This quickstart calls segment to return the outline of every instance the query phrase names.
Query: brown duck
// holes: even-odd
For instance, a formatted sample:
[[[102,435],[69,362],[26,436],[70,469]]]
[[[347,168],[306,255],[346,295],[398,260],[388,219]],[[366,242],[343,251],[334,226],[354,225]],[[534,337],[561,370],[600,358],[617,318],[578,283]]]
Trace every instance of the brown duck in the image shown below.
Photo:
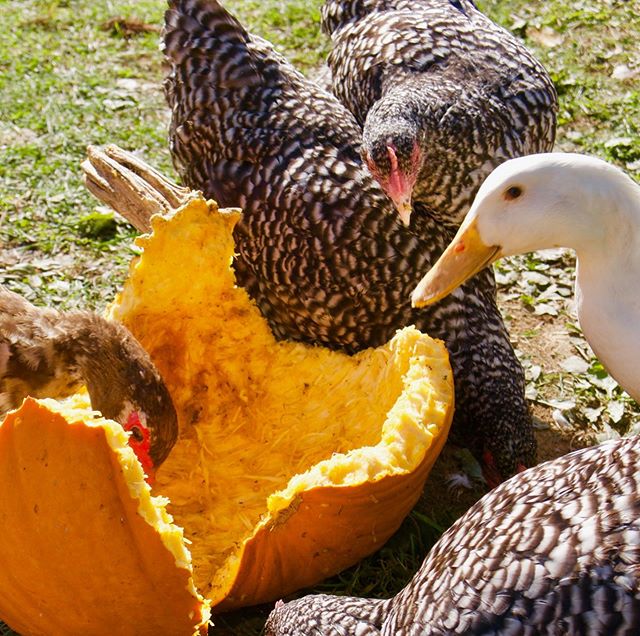
[[[146,352],[125,327],[91,312],[60,312],[52,309],[36,307],[18,295],[0,286],[0,415],[20,405],[25,396],[58,398],[69,396],[86,384],[93,408],[105,417],[119,422],[131,435],[130,445],[138,456],[148,475],[166,459],[177,438],[178,429],[176,413],[168,391],[160,375]]]

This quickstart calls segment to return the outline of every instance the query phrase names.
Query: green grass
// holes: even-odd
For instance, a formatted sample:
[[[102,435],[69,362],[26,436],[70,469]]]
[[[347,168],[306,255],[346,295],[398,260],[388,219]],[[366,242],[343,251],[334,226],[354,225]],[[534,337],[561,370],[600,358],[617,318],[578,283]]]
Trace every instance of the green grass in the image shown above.
[[[97,203],[83,187],[80,167],[88,144],[114,143],[139,152],[151,163],[169,175],[173,175],[166,139],[168,115],[162,91],[163,72],[158,30],[162,22],[164,4],[159,0],[105,2],[32,0],[25,2],[3,2],[2,42],[0,46],[0,220],[0,239],[5,247],[19,249],[6,264],[4,282],[30,299],[58,304],[65,308],[88,305],[102,307],[122,281],[131,252],[128,246],[134,234],[128,225],[116,219],[113,233],[87,233],[85,217],[95,214]],[[250,28],[279,44],[304,71],[317,64],[324,51],[318,29],[319,5],[310,8],[300,0],[281,6],[276,3],[245,2],[239,5]],[[115,18],[135,20],[157,29],[131,36],[125,28],[108,25]],[[14,260],[37,262],[44,257],[48,267],[12,267]],[[58,258],[62,254],[74,254],[72,265]],[[64,294],[53,293],[62,285],[66,286]]]
[[[161,87],[164,72],[156,32],[128,33],[126,19],[160,27],[165,4],[161,0],[3,0],[0,33],[0,241],[1,281],[37,302],[66,307],[104,307],[121,283],[132,252],[130,243],[134,233],[129,226],[101,208],[83,187],[80,167],[88,144],[115,143],[127,149],[139,151],[145,159],[167,174],[173,175],[166,139],[168,116]],[[640,178],[640,15],[634,2],[603,0],[528,2],[524,0],[485,0],[478,3],[493,18],[522,37],[547,66],[557,86],[560,98],[559,148],[595,154],[613,162]],[[316,588],[326,592],[381,596],[393,594],[408,581],[440,530],[453,520],[446,512],[439,518],[422,503],[390,543],[376,555]],[[305,72],[314,69],[329,49],[319,30],[319,1],[240,0],[227,5],[250,29],[268,39]],[[247,610],[217,622],[237,634],[258,634],[264,612]],[[113,25],[113,18],[125,19]]]
[[[622,0],[585,0],[569,3],[556,1],[531,3],[520,0],[483,0],[478,3],[492,18],[521,36],[547,67],[559,93],[560,103],[558,144],[561,149],[595,154],[617,164],[636,177],[640,177],[640,40],[640,14],[635,3]]]
[[[0,57],[0,210],[3,220],[0,237],[5,247],[18,248],[13,257],[23,263],[45,260],[46,267],[13,268],[9,262],[7,283],[27,296],[68,306],[102,304],[119,283],[131,254],[127,246],[133,235],[128,225],[117,221],[114,234],[104,235],[83,231],[83,218],[95,212],[96,202],[82,185],[80,165],[88,143],[102,144],[111,141],[140,151],[163,170],[170,170],[164,130],[166,115],[159,82],[158,32],[142,34],[133,40],[103,26],[112,15],[134,16],[158,25],[163,13],[157,2],[117,2],[117,8],[106,3],[74,2],[4,2],[3,30]],[[62,285],[67,287],[65,294],[50,294]],[[60,257],[71,254],[73,261]]]

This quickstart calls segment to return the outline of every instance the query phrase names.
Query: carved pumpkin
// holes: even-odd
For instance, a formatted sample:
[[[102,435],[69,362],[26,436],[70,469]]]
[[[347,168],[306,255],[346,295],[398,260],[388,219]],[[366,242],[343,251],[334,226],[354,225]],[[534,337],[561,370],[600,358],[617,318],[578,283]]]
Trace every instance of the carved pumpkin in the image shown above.
[[[206,602],[199,606],[193,585],[185,582],[190,570],[186,549],[191,554],[194,586],[217,611],[273,600],[332,575],[379,548],[396,529],[419,497],[425,480],[446,439],[454,405],[452,376],[444,346],[410,327],[400,331],[386,346],[349,356],[319,347],[276,341],[260,313],[243,288],[236,287],[232,269],[233,228],[240,215],[235,211],[218,211],[214,203],[194,198],[169,218],[154,217],[152,234],[136,239],[144,254],[132,264],[129,278],[109,312],[128,327],[148,351],[167,383],[179,416],[180,436],[167,461],[158,469],[152,493],[167,498],[166,508],[189,542],[185,549],[179,529],[168,524],[159,499],[149,498],[133,456],[111,441],[124,438],[116,424],[93,420],[87,411],[60,410],[49,402],[29,401],[0,426],[0,461],[4,493],[0,500],[0,521],[17,524],[10,546],[0,534],[0,617],[18,630],[46,633],[48,620],[62,633],[126,633],[145,622],[153,606],[170,608],[177,622],[190,614],[188,628],[162,629],[154,633],[192,633],[202,623]],[[118,624],[100,614],[102,631],[90,631],[76,622],[65,623],[64,601],[76,605],[80,587],[101,604],[106,587]],[[114,532],[130,532],[130,541],[151,551],[136,570],[130,557],[122,576],[132,580],[147,604],[143,612],[130,610],[129,587],[119,579],[119,562],[125,562],[123,539],[114,553],[109,536],[111,522]],[[43,528],[54,527],[62,516],[69,530],[55,545],[25,520],[33,515],[31,498],[21,507],[11,483],[35,480]],[[20,564],[33,549],[38,556],[22,585],[27,590],[33,577],[40,576],[44,588],[37,598],[8,601],[7,592],[20,581]],[[41,422],[65,419],[67,434],[77,454],[68,458],[58,447],[54,434],[40,435]],[[75,545],[93,544],[100,566],[76,563]],[[104,499],[126,507],[127,516],[111,510],[102,526],[95,524]],[[69,568],[49,567],[49,551],[67,554]],[[24,457],[35,465],[44,454],[49,458],[46,471],[24,472]],[[59,589],[54,613],[42,601],[46,589]],[[22,427],[24,452],[6,440]],[[39,481],[63,484],[64,497],[53,487],[40,489]],[[151,518],[163,518],[164,536]],[[82,611],[98,613],[95,601]],[[108,444],[100,440],[97,430],[105,430]],[[87,445],[87,465],[78,471]],[[147,518],[143,524],[133,511]],[[45,619],[36,623],[35,612]]]

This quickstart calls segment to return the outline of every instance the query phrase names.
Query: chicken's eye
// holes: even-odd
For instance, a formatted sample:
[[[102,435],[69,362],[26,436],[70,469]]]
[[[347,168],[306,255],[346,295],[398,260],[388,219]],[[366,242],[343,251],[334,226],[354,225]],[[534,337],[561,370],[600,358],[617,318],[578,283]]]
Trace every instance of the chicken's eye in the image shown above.
[[[141,442],[144,440],[144,436],[140,428],[136,426],[134,426],[130,429],[131,437],[137,442]]]
[[[507,200],[513,200],[518,198],[522,195],[523,191],[520,186],[510,186],[504,193],[504,198]]]

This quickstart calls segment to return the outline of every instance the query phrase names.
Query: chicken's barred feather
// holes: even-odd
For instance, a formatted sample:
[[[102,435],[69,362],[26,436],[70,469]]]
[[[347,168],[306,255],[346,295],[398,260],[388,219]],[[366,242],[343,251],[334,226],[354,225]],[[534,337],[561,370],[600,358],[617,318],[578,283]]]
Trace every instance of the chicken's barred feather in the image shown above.
[[[418,209],[415,226],[408,230],[399,224],[386,197],[361,163],[359,124],[334,97],[303,77],[265,41],[249,34],[213,0],[172,1],[166,16],[165,54],[172,67],[165,88],[172,113],[171,152],[185,184],[216,199],[220,205],[242,207],[243,216],[235,231],[238,256],[234,262],[237,278],[256,301],[277,337],[319,344],[352,352],[388,341],[398,328],[411,324],[448,344],[456,381],[457,406],[454,430],[480,456],[487,450],[495,457],[504,476],[515,472],[517,465],[534,463],[535,445],[530,418],[524,397],[524,378],[495,303],[492,276],[485,272],[449,299],[427,310],[412,310],[409,296],[420,275],[434,262],[452,236],[453,228],[444,227],[423,205]],[[236,77],[260,77],[260,83],[228,82],[228,71]]]
[[[333,40],[328,62],[333,80],[333,91],[364,127],[364,153],[370,156],[377,177],[386,191],[390,169],[387,146],[391,145],[396,151],[401,174],[414,178],[413,201],[427,205],[445,221],[459,222],[467,211],[480,184],[497,165],[512,157],[552,150],[555,137],[557,98],[552,81],[544,68],[517,38],[487,18],[470,1],[426,0],[326,0],[322,9],[323,27]],[[414,142],[421,152],[415,153]]]
[[[528,634],[591,634],[595,636],[632,635],[640,631],[640,471],[640,437],[633,437],[578,451],[535,467],[508,480],[482,498],[446,532],[433,547],[415,577],[398,595],[386,601],[370,600],[369,612],[365,607],[368,600],[324,595],[308,596],[276,607],[267,623],[267,636],[299,636],[311,622],[333,625],[326,635],[357,634],[361,624],[364,633],[385,636],[441,636],[455,634],[493,635]],[[358,606],[358,620],[354,622],[350,606]],[[376,625],[376,631],[367,632],[368,625]]]

